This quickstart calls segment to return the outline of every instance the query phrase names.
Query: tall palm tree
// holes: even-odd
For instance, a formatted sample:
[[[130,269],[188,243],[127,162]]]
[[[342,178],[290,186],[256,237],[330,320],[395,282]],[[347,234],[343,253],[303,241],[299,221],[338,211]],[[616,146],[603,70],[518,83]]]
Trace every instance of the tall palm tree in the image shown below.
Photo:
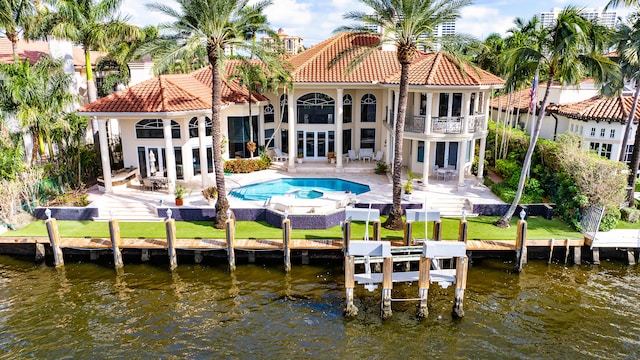
[[[399,229],[403,228],[401,201],[402,185],[401,180],[404,124],[407,107],[408,91],[409,67],[416,55],[419,47],[427,49],[432,49],[434,45],[433,31],[440,24],[453,21],[460,16],[461,8],[470,4],[471,0],[359,0],[372,9],[372,13],[357,11],[348,12],[343,18],[360,23],[360,25],[340,27],[337,31],[347,31],[359,34],[369,34],[373,32],[371,28],[382,28],[382,33],[378,42],[363,53],[356,55],[351,62],[352,66],[363,60],[367,54],[382,46],[383,43],[394,43],[397,50],[397,59],[401,67],[397,118],[395,122],[395,134],[393,172],[392,176],[393,182],[392,198],[393,204],[388,218],[384,225],[388,229]]]
[[[93,103],[97,98],[97,91],[91,63],[90,50],[96,50],[105,51],[110,43],[137,38],[140,30],[135,26],[129,24],[124,20],[119,18],[118,13],[122,0],[50,0],[56,10],[45,19],[44,31],[48,34],[80,44],[84,51],[88,101]],[[95,147],[99,150],[98,124],[95,116],[91,121]]]
[[[45,155],[45,140],[49,138],[51,130],[57,126],[65,115],[69,107],[73,104],[74,96],[69,93],[70,76],[64,73],[61,62],[52,59],[44,56],[36,64],[32,65],[26,60],[8,64],[0,64],[0,72],[4,80],[0,85],[0,109],[15,116],[20,123],[22,128],[27,129],[33,137],[31,164],[37,160],[38,154]]]
[[[266,86],[267,80],[267,75],[263,66],[259,63],[252,62],[249,60],[243,60],[240,64],[236,65],[235,70],[231,73],[229,78],[237,80],[240,86],[247,89],[247,100],[249,108],[249,140],[255,147],[254,131],[252,117],[252,108],[251,99],[253,94],[259,91]],[[248,148],[251,153],[251,157],[253,157],[253,151]]]
[[[246,49],[250,50],[251,44],[247,44],[244,37],[250,27],[253,17],[261,13],[264,8],[271,4],[270,0],[259,1],[252,6],[256,11],[245,11],[249,0],[177,0],[178,9],[159,3],[147,4],[148,9],[162,13],[174,19],[173,23],[165,24],[161,29],[169,32],[178,35],[172,46],[164,49],[162,47],[148,48],[152,54],[157,54],[157,66],[161,69],[165,68],[178,59],[188,59],[195,53],[205,51],[211,67],[212,75],[212,148],[214,160],[214,168],[218,197],[215,207],[216,211],[214,222],[215,228],[223,228],[227,219],[226,211],[230,208],[226,194],[221,145],[221,129],[222,125],[220,113],[222,104],[221,91],[222,81],[221,72],[228,58],[226,50],[235,49]],[[172,45],[164,43],[159,46]]]
[[[32,23],[32,16],[36,14],[36,7],[39,1],[33,0],[0,0],[0,29],[3,29],[5,35],[12,45],[12,49],[14,57],[18,57],[17,46],[18,40],[20,39],[21,33],[24,34],[24,30]]]
[[[597,84],[601,84],[607,74],[613,74],[618,70],[613,62],[601,54],[604,42],[593,23],[582,17],[578,8],[570,6],[562,10],[553,26],[548,29],[539,44],[528,44],[517,48],[511,52],[507,65],[512,71],[507,83],[513,82],[515,77],[523,73],[540,73],[542,77],[546,77],[546,89],[532,134],[530,144],[525,156],[515,198],[508,210],[495,224],[501,227],[507,227],[522,195],[529,170],[534,149],[538,139],[549,96],[552,81],[557,80],[564,84],[575,84],[588,75],[593,76]]]

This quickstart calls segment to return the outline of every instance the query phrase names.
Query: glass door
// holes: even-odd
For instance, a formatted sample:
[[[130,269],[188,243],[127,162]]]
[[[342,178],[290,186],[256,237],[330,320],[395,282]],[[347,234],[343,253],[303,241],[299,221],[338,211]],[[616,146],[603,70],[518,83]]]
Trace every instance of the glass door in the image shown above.
[[[304,145],[304,157],[314,159],[326,157],[329,151],[335,151],[334,138],[335,136],[333,131],[305,131],[303,143]]]

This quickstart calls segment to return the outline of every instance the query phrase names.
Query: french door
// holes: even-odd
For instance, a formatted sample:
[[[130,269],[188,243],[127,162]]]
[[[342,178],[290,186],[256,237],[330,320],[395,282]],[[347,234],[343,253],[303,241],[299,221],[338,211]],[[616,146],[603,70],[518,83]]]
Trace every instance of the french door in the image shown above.
[[[299,138],[299,145],[303,146],[303,150],[304,158],[309,159],[314,159],[325,158],[328,152],[335,151],[334,138],[334,131],[305,131],[298,134],[302,135],[302,139]]]

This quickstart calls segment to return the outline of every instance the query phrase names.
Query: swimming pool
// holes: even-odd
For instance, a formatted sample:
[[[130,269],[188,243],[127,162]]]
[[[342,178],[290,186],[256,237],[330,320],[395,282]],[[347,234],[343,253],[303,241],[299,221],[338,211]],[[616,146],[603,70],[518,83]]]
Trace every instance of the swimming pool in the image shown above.
[[[355,194],[360,194],[370,191],[370,186],[336,178],[286,178],[243,186],[232,190],[229,195],[244,200],[267,200],[273,196],[291,195],[297,198],[312,199],[318,198],[323,196],[323,192],[348,191]]]

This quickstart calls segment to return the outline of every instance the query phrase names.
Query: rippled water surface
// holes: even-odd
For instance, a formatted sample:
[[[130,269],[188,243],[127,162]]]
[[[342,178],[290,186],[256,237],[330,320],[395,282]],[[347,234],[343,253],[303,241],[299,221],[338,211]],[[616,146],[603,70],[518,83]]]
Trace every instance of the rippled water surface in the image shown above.
[[[279,265],[239,265],[235,274],[228,273],[223,265],[181,265],[171,274],[164,265],[126,264],[122,273],[101,265],[86,263],[67,263],[64,270],[0,255],[0,358],[128,358],[374,358],[446,358],[640,359],[639,274],[637,268],[618,263],[606,263],[598,267],[568,267],[531,261],[520,275],[509,272],[511,265],[495,261],[485,261],[470,268],[464,308],[466,316],[458,321],[451,318],[453,290],[431,286],[429,316],[424,320],[415,319],[415,303],[393,302],[393,317],[385,322],[379,319],[379,291],[370,293],[360,288],[356,290],[357,319],[347,320],[342,317],[344,290],[342,267],[338,264],[317,266],[294,265],[291,273],[286,276]],[[393,297],[417,297],[417,288],[415,284],[395,287]]]

